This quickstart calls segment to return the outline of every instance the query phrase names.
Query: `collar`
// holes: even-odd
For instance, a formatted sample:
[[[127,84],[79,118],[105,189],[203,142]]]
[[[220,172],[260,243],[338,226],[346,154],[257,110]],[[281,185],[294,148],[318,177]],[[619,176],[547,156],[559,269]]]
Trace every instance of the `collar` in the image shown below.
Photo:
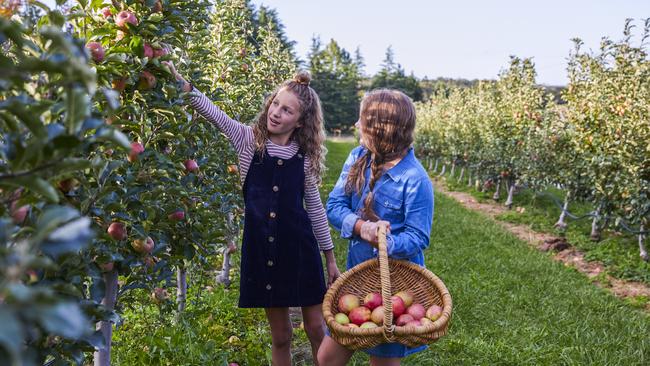
[[[406,155],[400,160],[398,164],[397,164],[386,172],[389,177],[395,181],[398,181],[405,172],[409,169],[412,164],[413,159],[415,159],[414,154],[413,148],[411,146],[408,150]]]

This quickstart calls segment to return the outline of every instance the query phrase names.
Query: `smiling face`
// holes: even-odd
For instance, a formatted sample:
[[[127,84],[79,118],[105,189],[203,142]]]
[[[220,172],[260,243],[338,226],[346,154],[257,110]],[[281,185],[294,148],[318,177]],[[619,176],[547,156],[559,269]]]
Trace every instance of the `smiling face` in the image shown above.
[[[301,127],[300,119],[301,115],[300,103],[298,97],[292,92],[283,87],[276,95],[269,107],[267,115],[267,128],[269,135],[269,139],[276,144],[281,145],[286,145],[295,129]]]

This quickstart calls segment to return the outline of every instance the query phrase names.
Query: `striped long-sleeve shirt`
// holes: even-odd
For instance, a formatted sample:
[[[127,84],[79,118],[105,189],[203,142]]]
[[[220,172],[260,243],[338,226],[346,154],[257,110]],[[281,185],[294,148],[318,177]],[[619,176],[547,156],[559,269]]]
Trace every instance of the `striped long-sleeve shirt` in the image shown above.
[[[190,98],[190,105],[207,120],[219,128],[229,139],[238,154],[242,185],[244,183],[255,152],[254,138],[252,127],[241,123],[231,118],[224,112],[210,101],[205,95],[194,88],[193,92],[196,96]],[[334,246],[331,237],[325,211],[319,194],[317,181],[311,171],[309,158],[305,157],[304,161],[305,183],[305,208],[312,224],[312,229],[319,245],[320,250],[330,250]],[[270,156],[286,159],[290,158],[298,152],[299,146],[295,141],[291,141],[289,145],[284,146],[278,145],[267,139],[266,148]]]

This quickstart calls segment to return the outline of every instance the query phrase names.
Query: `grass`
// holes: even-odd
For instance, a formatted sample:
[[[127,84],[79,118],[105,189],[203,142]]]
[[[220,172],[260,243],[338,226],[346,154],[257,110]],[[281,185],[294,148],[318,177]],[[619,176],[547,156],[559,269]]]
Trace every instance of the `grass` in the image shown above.
[[[453,200],[436,192],[436,209],[430,245],[425,254],[427,267],[439,276],[448,286],[454,301],[454,312],[448,335],[432,345],[426,351],[404,358],[404,365],[650,365],[650,316],[592,284],[585,276],[552,260],[548,255],[535,250],[485,217],[467,210]],[[194,300],[180,325],[158,321],[151,309],[135,309],[127,312],[124,327],[118,331],[115,357],[117,365],[185,365],[222,364],[222,360],[237,361],[242,365],[264,365],[270,349],[270,335],[262,311],[236,309],[237,286],[230,290],[217,289]],[[324,199],[336,180],[344,160],[353,144],[328,142],[328,172],[321,191]],[[335,251],[339,267],[344,270],[347,243],[332,231],[336,246]],[[295,329],[294,349],[305,349],[307,342],[303,330]],[[358,351],[349,365],[367,365],[368,356]],[[296,357],[295,365],[311,365],[311,361]]]

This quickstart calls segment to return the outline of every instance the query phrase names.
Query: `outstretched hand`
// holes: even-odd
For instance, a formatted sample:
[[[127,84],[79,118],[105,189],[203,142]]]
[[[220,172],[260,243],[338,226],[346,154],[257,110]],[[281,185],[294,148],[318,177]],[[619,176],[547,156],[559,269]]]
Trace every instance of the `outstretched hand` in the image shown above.
[[[182,89],[185,91],[191,91],[191,85],[185,79],[176,69],[174,63],[171,61],[162,61],[162,64],[168,67],[171,73],[177,81],[181,83],[182,85]],[[186,89],[190,88],[190,90]]]

